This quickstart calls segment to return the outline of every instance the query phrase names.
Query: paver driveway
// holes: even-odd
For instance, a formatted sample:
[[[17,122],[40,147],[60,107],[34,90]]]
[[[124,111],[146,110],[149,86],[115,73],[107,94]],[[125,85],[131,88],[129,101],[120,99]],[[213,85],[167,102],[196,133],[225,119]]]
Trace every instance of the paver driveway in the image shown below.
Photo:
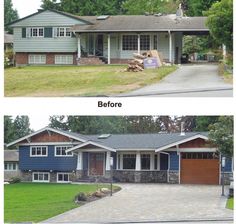
[[[159,95],[164,96],[170,94],[199,92],[204,94],[207,91],[222,91],[231,90],[231,95],[233,96],[232,92],[233,84],[228,84],[224,82],[223,78],[218,75],[218,64],[191,64],[189,65],[181,65],[176,71],[171,74],[167,76],[160,82],[156,84],[150,85],[128,93],[121,94],[120,96],[138,96]]]
[[[65,222],[69,223],[78,222],[120,222],[155,221],[162,221],[204,219],[215,219],[221,220],[233,218],[233,211],[225,208],[225,198],[221,198],[221,190],[220,186],[188,185],[149,184],[121,184],[122,190],[111,197],[109,196],[100,200],[92,202],[80,207],[45,221],[48,223],[58,223]]]

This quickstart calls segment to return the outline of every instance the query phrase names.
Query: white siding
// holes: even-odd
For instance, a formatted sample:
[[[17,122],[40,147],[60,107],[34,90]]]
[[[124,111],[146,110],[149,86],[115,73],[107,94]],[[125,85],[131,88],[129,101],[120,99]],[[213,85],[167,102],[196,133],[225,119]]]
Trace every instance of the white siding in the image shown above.
[[[13,27],[21,27],[40,26],[69,26],[77,24],[85,24],[85,22],[62,15],[54,12],[49,11],[45,11],[43,12],[38,14],[31,17],[25,19],[14,24]]]
[[[63,37],[43,38],[22,38],[22,29],[20,28],[14,28],[14,51],[17,52],[76,52],[77,50],[77,38],[67,37]]]

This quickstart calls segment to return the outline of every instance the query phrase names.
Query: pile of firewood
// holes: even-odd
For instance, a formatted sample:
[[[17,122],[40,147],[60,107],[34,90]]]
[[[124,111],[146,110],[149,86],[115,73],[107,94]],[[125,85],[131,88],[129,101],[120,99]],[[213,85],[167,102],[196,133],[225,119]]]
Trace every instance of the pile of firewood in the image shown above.
[[[156,50],[145,52],[143,54],[133,53],[134,59],[129,62],[127,70],[126,68],[125,71],[132,72],[136,72],[143,71],[144,69],[144,59],[148,58],[149,57],[154,57],[158,59],[158,62],[161,67],[162,65],[162,61],[159,56],[158,52]]]

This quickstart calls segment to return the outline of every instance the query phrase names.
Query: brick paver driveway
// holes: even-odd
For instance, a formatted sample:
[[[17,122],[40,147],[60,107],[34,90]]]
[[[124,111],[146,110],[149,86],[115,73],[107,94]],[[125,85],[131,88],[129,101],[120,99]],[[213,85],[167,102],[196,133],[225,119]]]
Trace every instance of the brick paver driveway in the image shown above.
[[[109,196],[100,200],[90,203],[45,221],[48,223],[60,223],[65,222],[69,223],[78,222],[132,222],[157,221],[188,220],[202,219],[205,220],[211,219],[216,220],[222,220],[222,224],[226,220],[233,219],[233,211],[225,208],[225,198],[221,197],[221,190],[220,186],[187,185],[150,184],[120,184],[122,190],[111,197]]]

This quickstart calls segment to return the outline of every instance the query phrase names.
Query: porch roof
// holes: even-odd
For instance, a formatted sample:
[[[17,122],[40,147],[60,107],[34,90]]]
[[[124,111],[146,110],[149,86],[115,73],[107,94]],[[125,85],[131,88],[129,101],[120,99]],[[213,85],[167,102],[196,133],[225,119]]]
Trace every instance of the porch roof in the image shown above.
[[[17,150],[4,150],[4,161],[14,162],[18,162],[19,160],[19,151]]]
[[[97,20],[97,17],[93,16],[81,16],[82,19],[88,21],[93,24],[89,25],[76,25],[71,29],[75,32],[85,33],[88,32],[141,32],[170,31],[175,32],[173,31],[178,31],[194,33],[194,32],[199,33],[199,32],[208,34],[209,29],[206,25],[206,21],[207,17],[178,17],[174,14],[169,15],[165,15],[161,16],[149,15],[148,16],[142,15],[123,15],[111,16],[104,20]]]

